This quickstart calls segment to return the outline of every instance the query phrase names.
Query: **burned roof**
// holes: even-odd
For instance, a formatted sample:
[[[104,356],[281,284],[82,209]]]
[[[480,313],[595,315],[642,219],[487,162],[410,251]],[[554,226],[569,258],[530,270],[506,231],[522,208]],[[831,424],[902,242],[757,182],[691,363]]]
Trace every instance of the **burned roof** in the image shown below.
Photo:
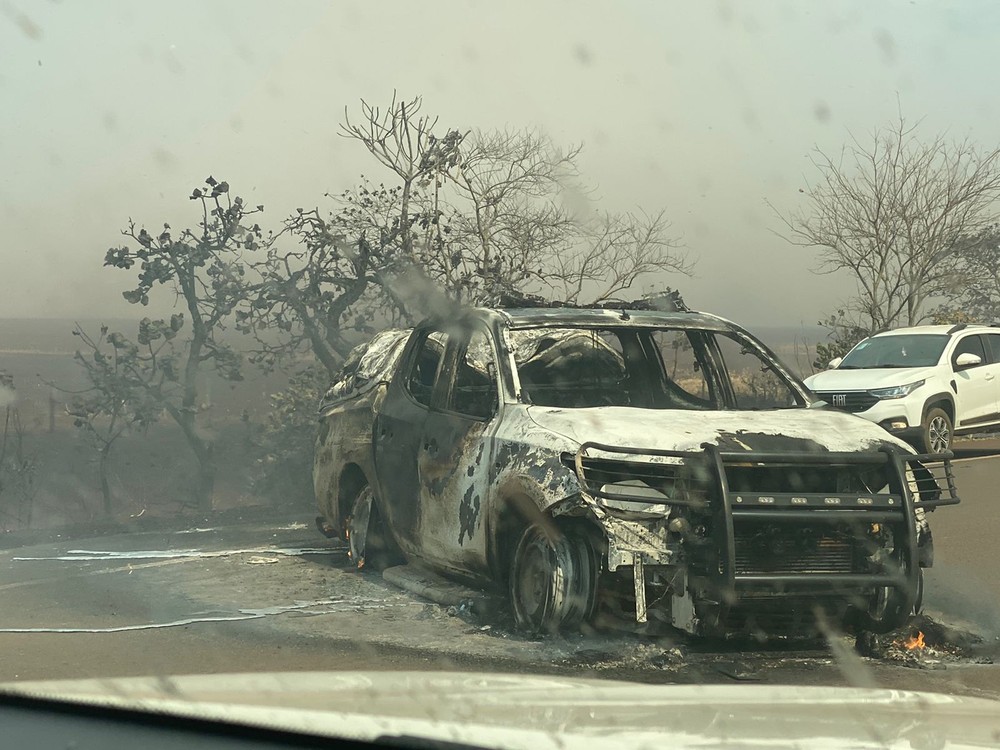
[[[521,294],[503,296],[497,304],[477,310],[477,314],[514,328],[526,328],[555,326],[578,327],[613,326],[670,327],[721,331],[742,329],[733,323],[713,315],[690,310],[677,290],[668,289],[631,301],[606,301],[595,305],[583,306],[562,302],[551,302],[537,296]]]
[[[741,326],[714,315],[690,310],[676,290],[667,289],[632,301],[611,300],[588,306],[580,306],[570,303],[549,301],[537,296],[524,294],[506,295],[487,306],[462,310],[456,308],[447,313],[441,313],[428,320],[454,321],[456,316],[460,318],[477,317],[493,324],[514,328],[572,327],[590,328],[595,327],[617,327],[672,328],[717,331],[732,331],[747,332]]]
[[[584,327],[601,326],[674,327],[680,328],[721,331],[730,330],[741,330],[739,326],[711,314],[695,312],[665,312],[654,310],[605,309],[593,308],[504,308],[500,309],[481,310],[488,315],[492,313],[501,316],[506,324],[514,328],[522,328],[556,326]]]

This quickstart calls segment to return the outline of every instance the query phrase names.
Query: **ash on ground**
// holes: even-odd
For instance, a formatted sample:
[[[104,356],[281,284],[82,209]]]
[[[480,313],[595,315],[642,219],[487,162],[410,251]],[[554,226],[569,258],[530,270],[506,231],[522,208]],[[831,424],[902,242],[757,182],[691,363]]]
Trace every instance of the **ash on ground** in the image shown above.
[[[922,613],[914,618],[907,627],[885,634],[864,633],[858,636],[855,644],[858,652],[865,657],[900,663],[905,666],[930,669],[961,664],[992,664],[997,651],[996,644],[986,643],[983,637],[939,622]]]

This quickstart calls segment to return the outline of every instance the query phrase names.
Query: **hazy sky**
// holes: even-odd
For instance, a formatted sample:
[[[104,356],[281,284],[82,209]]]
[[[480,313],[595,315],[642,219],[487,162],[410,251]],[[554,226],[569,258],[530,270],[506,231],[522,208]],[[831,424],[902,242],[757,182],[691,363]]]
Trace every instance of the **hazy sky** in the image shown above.
[[[102,266],[103,255],[130,217],[155,228],[166,219],[180,226],[197,220],[185,196],[210,173],[226,180],[252,203],[264,203],[270,227],[295,207],[323,204],[323,194],[348,188],[363,172],[376,179],[384,176],[359,145],[336,135],[346,105],[419,94],[444,128],[541,127],[560,143],[584,143],[581,168],[605,209],[666,211],[691,256],[698,259],[695,279],[672,278],[693,306],[757,325],[813,323],[851,291],[847,278],[814,275],[815,253],[790,246],[772,232],[779,226],[765,200],[787,209],[796,206],[811,169],[807,157],[813,145],[836,151],[852,131],[860,136],[895,116],[898,97],[908,118],[924,118],[924,133],[946,130],[992,147],[1000,143],[1000,118],[995,95],[1000,68],[1000,4],[992,2],[623,2],[294,2],[17,2],[0,0],[0,316],[121,317],[138,313],[119,296],[131,276]]]

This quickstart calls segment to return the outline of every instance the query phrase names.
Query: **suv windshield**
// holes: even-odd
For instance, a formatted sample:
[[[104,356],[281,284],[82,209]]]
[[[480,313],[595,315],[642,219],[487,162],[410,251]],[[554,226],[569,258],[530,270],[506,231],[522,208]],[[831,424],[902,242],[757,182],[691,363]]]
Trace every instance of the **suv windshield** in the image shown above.
[[[936,365],[949,339],[948,335],[938,334],[902,334],[881,336],[867,339],[858,344],[844,359],[838,369],[895,368],[924,367]]]
[[[692,330],[619,328],[613,329],[548,328],[511,331],[523,399],[530,404],[568,408],[609,406],[692,410],[789,408],[804,405],[804,400],[774,367],[763,351],[750,341],[731,333]]]

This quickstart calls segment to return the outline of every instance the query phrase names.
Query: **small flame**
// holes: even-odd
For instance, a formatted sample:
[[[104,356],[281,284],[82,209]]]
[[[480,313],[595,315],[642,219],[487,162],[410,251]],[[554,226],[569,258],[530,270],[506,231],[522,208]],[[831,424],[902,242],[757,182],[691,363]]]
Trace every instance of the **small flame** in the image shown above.
[[[921,650],[925,648],[924,635],[922,631],[918,631],[916,636],[911,636],[906,639],[903,644],[906,649],[910,651],[917,650]]]

